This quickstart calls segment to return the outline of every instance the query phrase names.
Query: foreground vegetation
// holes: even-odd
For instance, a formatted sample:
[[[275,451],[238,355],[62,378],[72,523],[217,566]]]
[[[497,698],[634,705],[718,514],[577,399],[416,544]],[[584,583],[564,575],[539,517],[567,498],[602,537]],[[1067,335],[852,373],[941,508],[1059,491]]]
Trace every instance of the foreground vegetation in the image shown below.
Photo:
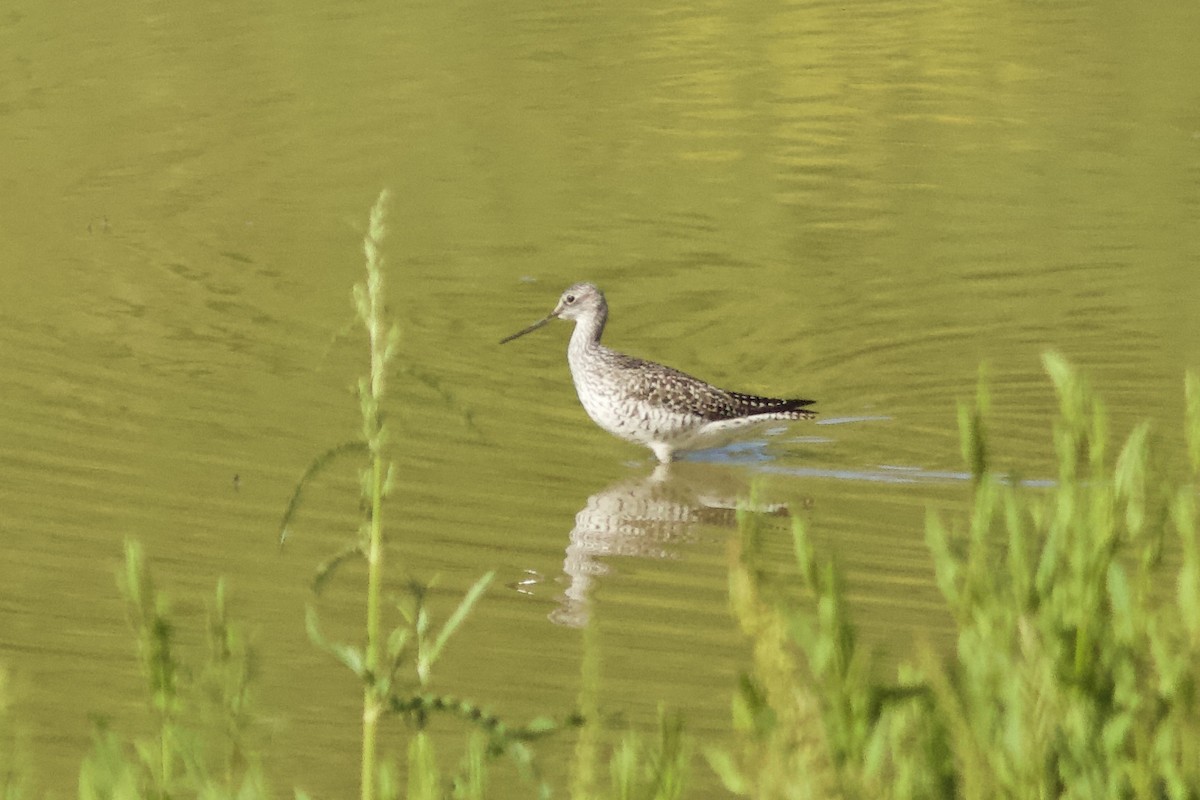
[[[611,747],[601,743],[596,669],[584,676],[582,705],[592,712],[587,720],[575,711],[516,724],[502,719],[474,701],[431,691],[434,668],[452,637],[493,580],[490,572],[479,579],[440,626],[425,604],[431,585],[407,574],[404,594],[386,603],[384,593],[386,545],[384,511],[395,481],[384,409],[391,366],[399,349],[398,329],[386,319],[382,243],[387,192],[374,205],[364,240],[366,278],[353,291],[355,312],[367,342],[367,369],[356,385],[361,419],[360,434],[316,457],[298,482],[279,526],[281,547],[294,535],[307,487],[327,471],[352,458],[359,459],[361,526],[345,547],[318,566],[313,580],[314,600],[306,615],[310,641],[355,674],[362,688],[360,798],[478,799],[488,794],[489,764],[502,757],[515,765],[522,784],[518,796],[550,797],[551,787],[542,776],[531,743],[579,727],[575,783],[576,797],[677,797],[686,753],[680,720],[664,715],[660,739],[648,743],[631,733]],[[220,582],[209,615],[208,656],[202,665],[188,664],[179,656],[169,602],[155,587],[139,546],[130,542],[119,582],[137,642],[153,728],[141,735],[122,736],[104,723],[97,724],[93,747],[80,769],[79,796],[85,800],[187,797],[248,800],[272,796],[261,769],[262,723],[253,706],[254,655],[243,630],[227,618],[225,586]],[[361,641],[336,642],[323,635],[317,599],[342,565],[357,558],[366,564]],[[0,702],[0,800],[30,797],[21,752],[7,722],[7,706]],[[464,730],[463,756],[452,765],[443,765],[428,727],[435,716],[458,721]],[[403,722],[409,734],[404,763],[380,756],[378,728],[389,721]],[[611,791],[602,790],[596,763],[608,757]],[[0,679],[0,701],[6,699],[4,681]]]
[[[1200,382],[1191,374],[1186,383],[1188,465],[1184,477],[1172,483],[1151,452],[1148,425],[1137,426],[1114,459],[1110,456],[1104,409],[1075,370],[1054,353],[1044,361],[1061,404],[1054,434],[1059,463],[1058,481],[1052,490],[1031,490],[991,470],[985,431],[987,389],[982,385],[975,405],[960,410],[964,456],[973,469],[973,506],[965,522],[950,525],[931,513],[926,535],[939,587],[958,626],[955,652],[949,659],[927,650],[889,681],[879,680],[870,655],[858,644],[836,565],[816,556],[801,521],[793,529],[795,559],[810,597],[802,603],[762,569],[763,529],[759,519],[743,514],[739,555],[730,578],[735,615],[754,644],[754,666],[737,695],[735,721],[745,738],[741,753],[709,751],[709,760],[732,792],[747,797],[991,798],[996,797],[1115,798],[1200,798],[1200,551],[1196,523],[1197,480],[1200,475]]]
[[[385,508],[394,481],[383,401],[400,337],[385,316],[381,242],[386,194],[374,207],[365,240],[367,278],[354,292],[357,319],[367,338],[367,370],[358,384],[361,434],[317,457],[299,482],[281,523],[281,543],[295,534],[306,486],[350,458],[359,459],[363,516],[357,535],[316,569],[308,626],[311,641],[355,674],[362,690],[360,798],[481,798],[497,792],[489,786],[489,765],[501,758],[515,765],[520,786],[503,788],[504,796],[552,795],[534,752],[538,739],[573,735],[574,754],[565,793],[576,799],[669,800],[684,796],[695,749],[733,795],[757,798],[1200,798],[1200,546],[1196,525],[1196,493],[1200,471],[1200,379],[1187,377],[1186,468],[1174,478],[1152,450],[1149,426],[1138,426],[1115,455],[1110,452],[1104,410],[1079,374],[1055,354],[1044,359],[1061,405],[1054,434],[1060,470],[1053,489],[1030,489],[992,469],[988,452],[986,385],[960,413],[964,457],[972,470],[970,511],[960,520],[927,519],[927,537],[938,584],[957,625],[956,648],[949,654],[922,649],[892,677],[884,675],[858,640],[836,564],[817,555],[799,518],[792,529],[796,569],[784,575],[765,558],[766,520],[743,510],[730,569],[730,607],[753,648],[752,664],[733,691],[734,748],[695,745],[678,715],[663,712],[657,736],[624,735],[613,742],[604,725],[595,635],[587,631],[579,709],[520,723],[499,718],[477,702],[432,691],[432,674],[441,654],[493,579],[482,575],[441,625],[425,605],[429,584],[409,578],[403,596],[385,603]],[[154,584],[139,546],[128,544],[120,580],[144,675],[152,726],[130,737],[99,723],[78,777],[80,798],[255,798],[276,796],[264,778],[262,723],[254,704],[255,659],[245,632],[228,617],[225,587],[219,582],[210,608],[207,658],[198,666],[180,659],[169,604]],[[318,593],[353,558],[366,563],[361,639],[334,642],[321,631]],[[7,712],[7,675],[0,671],[0,800],[36,797],[24,766],[28,758]],[[461,759],[445,764],[427,728],[435,716],[462,727]],[[381,724],[401,724],[409,735],[402,761],[381,756],[377,743]]]

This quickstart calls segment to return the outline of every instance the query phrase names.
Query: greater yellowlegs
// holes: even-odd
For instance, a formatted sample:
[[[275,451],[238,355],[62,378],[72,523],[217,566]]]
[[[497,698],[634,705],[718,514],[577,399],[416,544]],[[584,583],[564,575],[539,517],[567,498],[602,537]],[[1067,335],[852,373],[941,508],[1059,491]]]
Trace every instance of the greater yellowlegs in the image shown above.
[[[702,449],[728,443],[744,426],[771,421],[809,419],[816,413],[803,407],[813,404],[812,400],[771,398],[725,390],[664,365],[632,357],[607,348],[599,342],[607,319],[608,309],[603,293],[592,283],[576,283],[565,290],[553,311],[540,321],[500,341],[501,345],[539,328],[558,317],[577,323],[568,345],[568,361],[579,399],[589,416],[603,429],[621,438],[650,448],[662,464],[671,462],[676,451]]]

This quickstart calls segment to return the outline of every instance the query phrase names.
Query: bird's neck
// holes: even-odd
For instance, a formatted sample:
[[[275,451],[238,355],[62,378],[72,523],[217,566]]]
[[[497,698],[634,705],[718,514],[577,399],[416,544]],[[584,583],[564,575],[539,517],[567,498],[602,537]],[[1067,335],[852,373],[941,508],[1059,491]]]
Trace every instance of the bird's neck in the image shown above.
[[[607,309],[601,308],[594,313],[578,319],[570,340],[569,349],[570,353],[580,354],[598,345],[607,320]]]

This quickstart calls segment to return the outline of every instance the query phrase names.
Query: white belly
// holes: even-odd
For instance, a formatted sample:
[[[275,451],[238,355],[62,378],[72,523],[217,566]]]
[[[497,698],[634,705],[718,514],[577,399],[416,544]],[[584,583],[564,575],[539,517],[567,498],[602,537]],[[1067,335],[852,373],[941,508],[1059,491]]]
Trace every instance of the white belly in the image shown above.
[[[660,406],[649,404],[626,391],[614,380],[608,380],[576,373],[575,382],[577,393],[582,406],[594,422],[606,431],[625,440],[648,446],[656,442],[669,442],[684,437],[705,423],[700,416],[670,412]]]

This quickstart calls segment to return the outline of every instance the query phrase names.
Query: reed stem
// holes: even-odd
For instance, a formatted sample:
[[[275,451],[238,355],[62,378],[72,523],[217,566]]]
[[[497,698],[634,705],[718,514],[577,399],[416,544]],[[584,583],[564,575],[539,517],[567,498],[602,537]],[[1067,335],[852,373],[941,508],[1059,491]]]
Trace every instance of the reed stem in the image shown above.
[[[381,408],[385,387],[386,366],[394,351],[395,330],[388,332],[385,327],[382,258],[379,251],[379,242],[384,235],[383,215],[388,196],[386,189],[380,195],[371,213],[369,230],[364,239],[367,275],[366,283],[356,289],[356,299],[359,316],[368,333],[370,352],[370,379],[360,384],[360,401],[365,435],[371,456],[368,490],[371,510],[365,552],[368,570],[366,635],[364,666],[367,679],[363,691],[363,720],[361,774],[361,800],[373,800],[374,794],[377,752],[377,728],[384,704],[379,692],[382,583],[384,553],[382,518],[383,500],[387,490],[385,483],[384,425]]]

